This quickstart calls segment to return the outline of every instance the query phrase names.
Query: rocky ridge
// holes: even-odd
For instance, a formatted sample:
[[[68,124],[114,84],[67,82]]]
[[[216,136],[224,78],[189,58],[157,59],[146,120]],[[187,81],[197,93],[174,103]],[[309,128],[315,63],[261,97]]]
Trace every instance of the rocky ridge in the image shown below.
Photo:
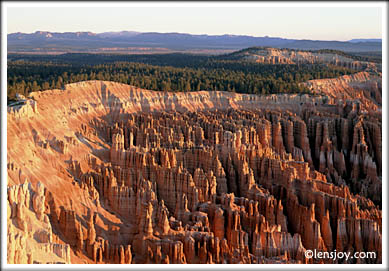
[[[165,93],[144,90],[111,82],[90,81],[67,85],[65,89],[33,93],[26,104],[34,104],[35,109],[24,115],[19,110],[9,109],[7,114],[8,160],[8,235],[9,263],[200,263],[320,263],[304,257],[306,249],[349,251],[376,251],[377,259],[349,260],[358,263],[381,263],[382,222],[381,201],[382,173],[381,116],[369,108],[374,103],[380,109],[380,102],[360,102],[358,93],[349,88],[348,96],[340,102],[336,83],[329,94],[319,87],[331,83],[311,82],[320,95],[280,95],[258,96],[219,92]],[[369,90],[372,79],[365,75],[351,79],[360,82],[360,87]]]
[[[377,69],[381,70],[382,68],[381,64],[371,62],[354,60],[353,58],[346,56],[330,52],[315,52],[285,49],[271,48],[257,48],[253,47],[237,52],[231,54],[238,56],[245,60],[268,64],[319,64],[317,63],[327,64],[359,70],[372,69]]]

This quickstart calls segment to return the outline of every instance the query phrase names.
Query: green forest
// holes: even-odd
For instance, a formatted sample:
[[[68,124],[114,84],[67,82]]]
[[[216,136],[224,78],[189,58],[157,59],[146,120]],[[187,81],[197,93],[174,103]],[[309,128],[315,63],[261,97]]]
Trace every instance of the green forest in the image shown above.
[[[262,95],[278,93],[310,93],[308,89],[298,84],[307,80],[337,77],[342,75],[355,73],[356,71],[341,67],[316,64],[290,65],[279,65],[263,64],[234,60],[227,60],[216,57],[200,56],[175,53],[177,54],[131,55],[74,54],[67,54],[54,56],[46,55],[9,55],[7,66],[7,92],[8,102],[14,101],[17,93],[27,96],[29,92],[51,89],[60,89],[66,84],[75,82],[91,80],[103,80],[123,83],[146,89],[161,91],[197,91],[201,90],[216,91],[225,91],[241,93],[248,93]]]

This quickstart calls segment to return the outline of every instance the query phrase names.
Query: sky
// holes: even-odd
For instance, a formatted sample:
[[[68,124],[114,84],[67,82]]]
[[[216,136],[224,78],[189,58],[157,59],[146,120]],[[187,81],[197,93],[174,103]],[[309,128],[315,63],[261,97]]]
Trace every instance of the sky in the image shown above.
[[[66,32],[89,31],[96,33],[112,31],[165,32],[174,32],[196,34],[223,35],[224,34],[279,37],[297,39],[328,40],[338,40],[343,41],[355,38],[382,38],[382,7],[376,7],[241,7],[130,7],[7,7],[7,33],[13,33],[17,32],[30,33],[37,31]]]

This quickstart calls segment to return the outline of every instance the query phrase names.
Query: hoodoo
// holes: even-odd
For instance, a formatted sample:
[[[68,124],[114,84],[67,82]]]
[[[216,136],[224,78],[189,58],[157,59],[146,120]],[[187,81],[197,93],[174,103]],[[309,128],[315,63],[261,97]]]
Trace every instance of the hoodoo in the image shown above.
[[[350,76],[306,82],[316,95],[281,94],[257,95],[212,91],[171,93],[145,90],[123,84],[104,81],[87,81],[67,85],[63,88],[32,93],[20,103],[7,107],[7,145],[8,182],[7,201],[8,238],[7,263],[306,263],[333,263],[332,259],[307,259],[304,254],[306,250],[352,252],[357,251],[376,252],[376,259],[337,259],[335,263],[381,263],[382,233],[381,191],[382,183],[382,138],[380,85],[374,76],[363,72]],[[277,61],[285,61],[279,55]]]

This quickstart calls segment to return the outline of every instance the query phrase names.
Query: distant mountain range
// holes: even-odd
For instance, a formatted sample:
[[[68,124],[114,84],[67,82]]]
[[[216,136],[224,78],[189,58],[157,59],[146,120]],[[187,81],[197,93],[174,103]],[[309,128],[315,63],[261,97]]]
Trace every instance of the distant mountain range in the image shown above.
[[[351,39],[353,40],[349,40],[349,42],[357,43],[362,42],[377,42],[382,43],[382,39]]]
[[[133,31],[107,32],[98,34],[90,32],[67,32],[63,33],[42,31],[38,31],[30,34],[18,33],[7,34],[8,52],[95,52],[124,51],[135,48],[146,48],[163,49],[173,51],[208,50],[238,50],[249,47],[256,46],[265,46],[277,48],[285,48],[306,50],[329,49],[340,50],[348,52],[373,52],[382,51],[382,39],[355,39],[348,41],[327,41],[286,39],[277,37],[258,37],[242,35],[196,35],[180,33],[135,32]]]

